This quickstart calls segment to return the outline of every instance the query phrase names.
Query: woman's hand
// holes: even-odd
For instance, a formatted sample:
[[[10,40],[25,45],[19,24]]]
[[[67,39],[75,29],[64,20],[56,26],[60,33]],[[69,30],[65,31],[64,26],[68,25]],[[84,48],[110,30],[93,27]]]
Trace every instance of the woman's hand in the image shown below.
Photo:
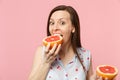
[[[95,72],[90,78],[90,80],[110,80],[110,79],[107,78],[103,79],[102,76],[98,76]],[[115,78],[111,80],[115,80],[117,80]]]
[[[96,80],[115,80],[115,78],[113,79],[109,79],[107,78],[103,79],[102,76],[96,76]]]
[[[49,43],[46,47],[44,46],[45,49],[42,48],[44,47],[39,46],[41,47],[38,47],[36,51],[34,60],[32,70],[29,76],[29,79],[27,80],[46,80],[46,77],[50,68],[51,64],[53,63],[56,58],[56,57],[58,54],[61,48],[61,45],[56,46],[58,45],[56,44],[54,45],[52,49],[50,49],[50,45]]]
[[[55,45],[51,48],[53,49],[50,49],[50,44],[49,44],[45,47],[44,45],[45,48],[43,52],[44,52],[43,55],[42,60],[40,60],[44,62],[42,63],[47,63],[51,65],[54,61],[56,58],[61,48],[61,44],[60,43],[57,47],[57,44],[53,44]]]

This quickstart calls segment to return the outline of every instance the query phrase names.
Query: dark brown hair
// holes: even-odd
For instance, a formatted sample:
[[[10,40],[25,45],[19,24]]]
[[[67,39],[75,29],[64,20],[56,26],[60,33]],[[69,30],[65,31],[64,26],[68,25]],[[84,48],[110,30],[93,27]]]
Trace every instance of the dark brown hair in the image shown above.
[[[52,14],[56,11],[63,10],[63,11],[67,11],[70,15],[70,17],[72,24],[75,28],[75,32],[70,34],[72,34],[72,36],[71,41],[73,49],[77,56],[79,60],[82,65],[83,66],[82,62],[80,58],[80,56],[77,51],[77,48],[81,48],[82,47],[80,37],[80,24],[79,17],[76,11],[73,7],[64,5],[60,5],[52,9],[49,15],[47,23],[47,36],[51,35],[50,34],[49,29],[49,21]]]

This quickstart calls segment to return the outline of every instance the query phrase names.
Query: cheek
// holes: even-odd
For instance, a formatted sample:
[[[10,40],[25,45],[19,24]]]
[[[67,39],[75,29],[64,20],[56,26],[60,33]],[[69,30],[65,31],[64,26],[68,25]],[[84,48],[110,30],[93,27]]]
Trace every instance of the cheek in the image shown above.
[[[50,26],[49,29],[50,35],[52,31],[52,28]]]
[[[71,30],[68,30],[64,32],[64,38],[68,40],[71,38]]]
[[[66,35],[69,35],[70,37],[71,33],[71,28],[70,27],[66,28],[66,32],[65,30]]]

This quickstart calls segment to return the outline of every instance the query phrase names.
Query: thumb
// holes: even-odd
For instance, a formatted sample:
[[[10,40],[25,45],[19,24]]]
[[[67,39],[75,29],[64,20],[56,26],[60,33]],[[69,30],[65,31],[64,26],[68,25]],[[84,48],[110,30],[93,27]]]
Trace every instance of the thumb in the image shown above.
[[[96,72],[91,75],[90,80],[96,80],[97,79],[96,74]]]

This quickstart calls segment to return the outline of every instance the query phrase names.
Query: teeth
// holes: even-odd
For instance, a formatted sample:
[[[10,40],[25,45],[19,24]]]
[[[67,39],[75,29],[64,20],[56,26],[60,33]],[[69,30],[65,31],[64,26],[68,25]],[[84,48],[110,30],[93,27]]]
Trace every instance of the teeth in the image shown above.
[[[59,35],[63,37],[63,35],[61,34],[53,34],[55,35]]]
[[[53,34],[56,35],[61,35],[59,34]]]

